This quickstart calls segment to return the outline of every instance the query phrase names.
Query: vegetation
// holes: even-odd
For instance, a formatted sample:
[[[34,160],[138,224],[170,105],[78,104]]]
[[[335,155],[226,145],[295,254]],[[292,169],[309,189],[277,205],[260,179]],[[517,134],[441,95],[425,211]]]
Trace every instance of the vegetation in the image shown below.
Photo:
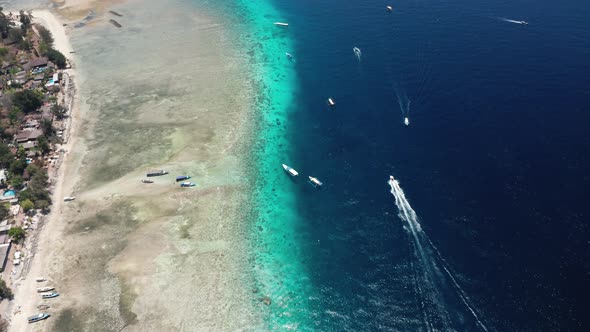
[[[26,13],[22,10],[19,13],[20,20],[21,24],[21,29],[24,35],[25,35],[31,26],[31,18],[30,14]]]
[[[43,96],[40,91],[28,90],[19,91],[14,93],[12,98],[12,102],[14,106],[21,110],[26,114],[34,111],[38,109],[42,105],[43,101]]]
[[[24,239],[26,235],[26,231],[21,227],[13,227],[9,229],[8,234],[11,239],[16,242],[18,242],[23,239]]]
[[[41,37],[44,44],[49,47],[52,47],[54,42],[54,39],[51,32],[43,26],[39,25],[37,27],[36,25],[37,30],[39,33],[40,37]]]
[[[20,204],[24,211],[27,212],[35,208],[34,204],[31,200],[27,199],[26,199],[22,201],[21,202]]]
[[[7,55],[8,53],[8,49],[3,47],[0,47],[0,57],[3,57]]]
[[[22,201],[21,206],[25,209],[24,203],[27,199],[34,205],[30,208],[44,208],[41,206],[46,203],[40,201],[45,201],[51,205],[51,199],[50,194],[47,188],[48,177],[45,169],[43,169],[33,164],[27,166],[27,171],[31,177],[27,189],[20,192],[19,195],[20,200]]]
[[[60,52],[52,48],[49,48],[46,52],[45,54],[48,58],[51,61],[55,64],[61,69],[65,68],[67,64],[65,56]]]
[[[12,290],[8,287],[3,279],[0,279],[0,300],[3,299],[7,299],[11,300],[13,299],[13,295]]]
[[[10,210],[8,204],[2,203],[4,204],[0,204],[0,220],[4,220],[8,215]]]

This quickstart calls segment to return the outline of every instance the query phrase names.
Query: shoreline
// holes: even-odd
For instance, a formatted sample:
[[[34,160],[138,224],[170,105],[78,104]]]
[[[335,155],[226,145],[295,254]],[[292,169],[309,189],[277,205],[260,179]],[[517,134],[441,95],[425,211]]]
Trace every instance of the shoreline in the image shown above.
[[[80,107],[78,78],[75,69],[75,62],[71,53],[72,49],[66,30],[56,15],[48,10],[33,10],[33,22],[41,24],[51,32],[54,38],[54,47],[65,55],[72,67],[62,71],[65,80],[62,103],[68,110],[63,143],[54,147],[59,156],[54,167],[48,168],[48,185],[52,193],[52,205],[49,214],[41,217],[35,232],[26,238],[23,247],[27,259],[16,280],[12,280],[14,299],[9,302],[5,316],[9,322],[9,331],[23,331],[28,324],[25,318],[40,311],[36,306],[41,302],[36,291],[37,285],[35,278],[42,276],[47,276],[47,263],[46,259],[52,255],[52,243],[63,227],[59,220],[63,207],[63,201],[64,193],[70,192],[76,180],[74,176],[66,178],[66,171],[71,165],[71,152],[77,139],[77,130],[79,125]]]

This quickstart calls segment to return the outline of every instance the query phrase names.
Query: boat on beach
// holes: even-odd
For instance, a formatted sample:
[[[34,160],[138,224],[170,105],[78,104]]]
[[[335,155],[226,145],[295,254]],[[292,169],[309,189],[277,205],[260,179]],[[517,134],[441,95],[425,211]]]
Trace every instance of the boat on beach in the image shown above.
[[[283,169],[290,175],[294,177],[294,176],[298,176],[299,173],[296,170],[285,164],[282,164]]]
[[[311,176],[308,176],[309,179],[313,186],[314,185],[315,187],[319,187],[323,185],[323,183],[316,178]]]
[[[148,184],[153,183],[155,182],[152,180],[146,179],[144,179],[140,182]]]
[[[50,318],[50,314],[46,313],[39,313],[39,314],[32,316],[28,317],[28,322],[31,323],[37,322],[48,318],[49,316]]]
[[[40,293],[52,291],[56,288],[54,287],[46,286],[48,287],[45,287],[37,288],[37,292]]]
[[[328,98],[327,103],[328,101],[328,105],[332,107],[335,106],[335,102],[332,98]]]
[[[42,294],[41,297],[44,299],[54,298],[59,296],[59,293],[55,292],[51,292],[51,293]]]
[[[191,177],[192,176],[184,175],[180,175],[182,176],[177,176],[176,178],[176,182],[178,182],[190,179]]]
[[[197,185],[196,184],[192,182],[182,182],[180,185],[181,188],[193,187]]]
[[[154,170],[156,171],[151,171],[146,174],[147,178],[148,177],[162,176],[165,175],[169,173],[168,171],[160,170]]]
[[[274,25],[284,27],[288,27],[289,24],[288,23],[280,22],[274,22]]]
[[[50,305],[46,304],[39,304],[41,305],[37,305],[37,308],[41,310],[46,310],[50,308]]]
[[[77,198],[75,197],[66,196],[65,198],[64,196],[64,202],[73,201]]]
[[[47,280],[45,277],[37,277],[36,280],[36,282],[43,282]]]

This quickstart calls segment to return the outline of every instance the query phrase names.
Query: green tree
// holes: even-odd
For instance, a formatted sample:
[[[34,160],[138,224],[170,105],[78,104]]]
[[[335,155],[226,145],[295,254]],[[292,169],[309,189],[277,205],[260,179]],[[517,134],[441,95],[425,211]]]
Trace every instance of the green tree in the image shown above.
[[[27,34],[26,33],[31,26],[31,17],[26,13],[22,10],[20,10],[19,15],[21,24],[21,28],[23,32],[23,34]]]
[[[13,300],[13,294],[10,288],[8,287],[3,279],[0,279],[0,300],[5,299]]]
[[[11,178],[10,182],[11,186],[17,189],[19,189],[23,187],[24,183],[23,178],[19,175],[12,175]]]
[[[31,200],[27,199],[23,201],[20,204],[24,211],[27,212],[35,208],[35,207],[34,203]]]
[[[8,234],[10,238],[16,242],[18,242],[23,239],[26,235],[26,234],[25,230],[21,227],[16,226],[18,227],[13,227],[9,229]]]
[[[5,168],[9,165],[14,158],[14,156],[11,151],[9,146],[5,143],[1,141],[0,142],[0,167]]]
[[[38,109],[42,105],[43,101],[43,97],[41,93],[37,91],[29,90],[24,90],[13,93],[12,99],[13,105],[17,107],[25,113],[29,113],[34,111]]]
[[[8,49],[3,47],[0,47],[0,57],[3,57],[7,55],[8,53]]]
[[[50,203],[46,200],[40,200],[35,203],[35,207],[44,211],[44,212],[48,211],[49,207],[50,207]]]
[[[10,209],[8,204],[3,203],[1,204],[0,205],[0,220],[2,220],[6,219],[9,213]]]
[[[49,137],[53,135],[54,131],[52,123],[52,121],[47,119],[43,119],[41,123],[41,128],[46,137]]]
[[[10,28],[8,31],[8,38],[16,43],[20,43],[23,37],[23,35],[21,29],[15,28]]]
[[[26,158],[22,157],[23,158],[13,159],[11,162],[9,168],[9,172],[13,175],[22,175],[26,167],[27,167]]]
[[[44,42],[47,46],[52,47],[54,42],[54,39],[51,32],[43,26],[41,25],[37,25],[37,31],[38,31],[41,38],[42,38],[43,44]]]
[[[52,48],[50,48],[46,51],[45,55],[49,58],[48,59],[58,66],[58,68],[62,69],[66,67],[67,63],[66,61],[66,57],[60,52]]]
[[[37,142],[37,146],[39,150],[43,155],[47,154],[50,150],[50,146],[48,141],[46,137],[42,135],[43,136],[38,137]]]

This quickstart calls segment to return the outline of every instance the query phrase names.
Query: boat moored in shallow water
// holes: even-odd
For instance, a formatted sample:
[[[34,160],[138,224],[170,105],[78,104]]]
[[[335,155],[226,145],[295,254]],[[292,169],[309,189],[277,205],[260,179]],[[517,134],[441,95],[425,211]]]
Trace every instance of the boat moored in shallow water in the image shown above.
[[[298,176],[299,173],[296,170],[285,164],[282,164],[283,169],[292,176]]]
[[[275,22],[274,25],[284,27],[288,27],[289,24],[288,23],[280,22]]]
[[[323,185],[323,183],[316,178],[311,176],[308,176],[309,179],[313,186],[314,185],[315,187],[319,187]]]
[[[192,182],[182,182],[180,185],[181,188],[193,187],[197,185],[196,184]]]

